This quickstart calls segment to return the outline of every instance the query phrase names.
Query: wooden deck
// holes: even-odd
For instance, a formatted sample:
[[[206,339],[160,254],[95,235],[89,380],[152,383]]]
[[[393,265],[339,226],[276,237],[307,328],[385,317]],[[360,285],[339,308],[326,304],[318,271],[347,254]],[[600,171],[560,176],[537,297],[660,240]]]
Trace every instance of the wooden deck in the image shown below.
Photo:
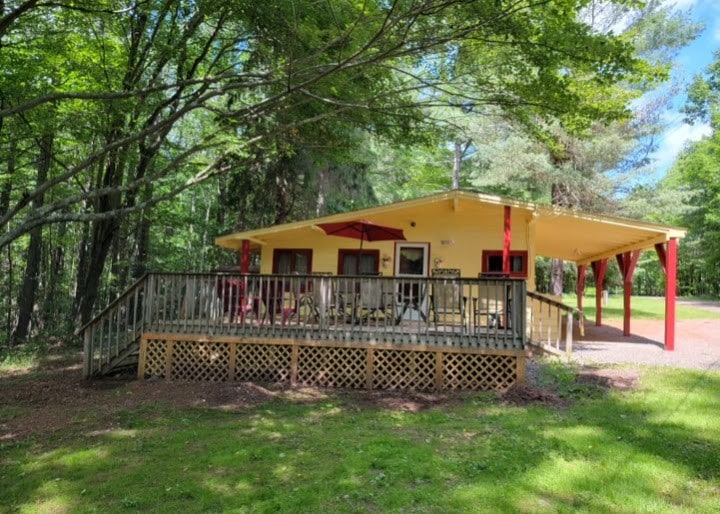
[[[350,387],[436,389],[456,388],[479,389],[504,389],[523,377],[526,340],[525,283],[518,280],[441,278],[403,279],[386,277],[285,276],[208,274],[148,274],[83,329],[85,340],[85,373],[87,377],[108,373],[122,365],[137,364],[139,376],[191,380],[277,380],[290,383]],[[282,363],[271,360],[283,354]]]

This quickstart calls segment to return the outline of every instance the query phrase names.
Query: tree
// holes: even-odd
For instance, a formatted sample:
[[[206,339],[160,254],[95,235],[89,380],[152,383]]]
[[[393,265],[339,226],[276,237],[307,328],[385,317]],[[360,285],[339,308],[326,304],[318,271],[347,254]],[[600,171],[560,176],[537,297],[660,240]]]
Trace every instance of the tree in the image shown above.
[[[561,120],[573,128],[625,116],[625,103],[608,94],[616,82],[637,75],[644,81],[653,73],[622,38],[594,32],[577,17],[583,3],[574,0],[522,1],[395,0],[390,2],[280,2],[148,0],[117,9],[117,2],[80,0],[66,3],[6,0],[0,11],[0,65],[5,72],[0,79],[0,152],[7,157],[0,181],[0,249],[13,256],[25,251],[25,235],[47,225],[82,223],[64,234],[76,243],[72,265],[76,284],[63,286],[74,293],[78,319],[87,320],[97,300],[102,280],[121,285],[144,266],[154,228],[151,215],[171,210],[159,205],[211,179],[226,187],[243,185],[248,196],[258,196],[272,184],[272,210],[251,221],[261,223],[289,220],[298,204],[329,207],[328,196],[311,192],[344,173],[365,185],[371,170],[352,159],[321,160],[317,140],[338,148],[337,157],[367,138],[411,144],[436,125],[433,107],[468,103],[520,122]],[[45,134],[53,137],[52,155],[46,177],[38,174],[30,150]],[[294,174],[297,164],[306,163],[302,180]],[[369,188],[360,200],[374,201]]]

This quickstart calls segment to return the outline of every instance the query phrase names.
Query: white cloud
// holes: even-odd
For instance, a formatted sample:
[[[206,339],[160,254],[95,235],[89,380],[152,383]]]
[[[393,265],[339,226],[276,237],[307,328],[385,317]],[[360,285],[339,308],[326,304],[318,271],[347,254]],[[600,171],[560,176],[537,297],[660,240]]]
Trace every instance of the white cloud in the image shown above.
[[[658,169],[665,170],[671,166],[677,157],[689,142],[698,141],[703,137],[711,134],[712,130],[709,124],[699,124],[691,125],[683,123],[670,128],[665,134],[662,140],[659,148],[654,155],[655,159],[655,164]]]

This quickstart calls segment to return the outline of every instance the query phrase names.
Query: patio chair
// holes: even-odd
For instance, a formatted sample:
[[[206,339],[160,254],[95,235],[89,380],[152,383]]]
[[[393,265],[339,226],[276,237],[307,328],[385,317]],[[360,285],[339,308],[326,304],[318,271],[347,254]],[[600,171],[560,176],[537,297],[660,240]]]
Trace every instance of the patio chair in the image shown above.
[[[381,314],[383,319],[392,319],[394,310],[393,293],[389,292],[383,290],[383,281],[373,278],[363,278],[360,283],[359,303],[360,313],[363,318],[368,318],[372,317],[376,319]]]
[[[400,324],[405,320],[415,320],[424,322],[428,321],[429,312],[428,305],[428,296],[429,288],[423,279],[407,278],[403,277],[396,280],[396,288],[393,297],[396,310],[396,316],[395,320],[396,324]]]
[[[436,279],[444,279],[432,281],[431,310],[436,329],[436,331],[439,324],[446,326],[456,325],[459,319],[461,328],[464,332],[467,328],[467,297],[463,295],[462,286],[458,280],[461,274],[460,269],[452,268],[437,268],[432,270],[431,276]]]
[[[299,297],[293,289],[290,284],[281,279],[269,279],[260,283],[258,289],[258,299],[264,304],[264,311],[259,321],[261,324],[267,320],[271,323],[275,323],[276,319],[280,315],[282,325],[286,325],[290,318],[296,314],[298,310]]]
[[[218,298],[222,301],[223,313],[228,315],[230,323],[237,321],[242,323],[247,315],[253,312],[253,304],[251,296],[245,293],[245,285],[242,279],[220,276],[218,276],[216,286],[216,291]]]
[[[303,301],[311,308],[311,314],[315,321],[323,324],[328,317],[332,319],[336,316],[337,312],[342,309],[342,298],[335,291],[335,283],[331,278],[333,273],[325,272],[312,272],[313,277],[311,281],[311,289],[310,293],[305,295]]]
[[[498,274],[490,276],[486,273],[481,273],[477,277],[488,281],[481,285],[478,291],[480,297],[472,299],[474,304],[473,308],[476,326],[483,326],[494,329],[505,328],[511,309],[509,287],[501,281],[505,277]]]

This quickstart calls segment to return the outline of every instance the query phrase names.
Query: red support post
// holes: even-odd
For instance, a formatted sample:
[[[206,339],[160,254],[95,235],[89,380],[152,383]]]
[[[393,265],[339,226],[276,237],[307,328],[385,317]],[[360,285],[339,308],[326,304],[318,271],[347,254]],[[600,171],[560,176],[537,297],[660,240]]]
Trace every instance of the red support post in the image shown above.
[[[504,274],[509,275],[511,271],[510,264],[510,254],[512,234],[511,233],[511,206],[504,206],[504,239],[502,261]]]
[[[623,291],[624,295],[623,308],[623,335],[627,337],[631,335],[630,331],[631,325],[631,306],[632,284],[633,275],[641,252],[641,249],[623,253],[616,256],[623,279]]]
[[[586,265],[578,265],[577,269],[578,273],[577,280],[577,305],[579,310],[583,312],[583,299],[585,287]]]
[[[240,261],[240,272],[245,274],[249,273],[250,259],[250,241],[246,239],[243,239],[241,244]]]
[[[675,341],[676,300],[677,284],[677,239],[670,239],[667,244],[666,258],[665,262],[666,280],[666,291],[665,328],[665,351],[674,351]]]
[[[660,263],[665,273],[667,269],[667,256],[665,246],[661,243],[657,243],[655,247]]]
[[[608,259],[600,259],[602,260],[592,262],[591,265],[595,279],[596,285],[596,326],[602,326],[602,294],[605,276],[607,268]]]

